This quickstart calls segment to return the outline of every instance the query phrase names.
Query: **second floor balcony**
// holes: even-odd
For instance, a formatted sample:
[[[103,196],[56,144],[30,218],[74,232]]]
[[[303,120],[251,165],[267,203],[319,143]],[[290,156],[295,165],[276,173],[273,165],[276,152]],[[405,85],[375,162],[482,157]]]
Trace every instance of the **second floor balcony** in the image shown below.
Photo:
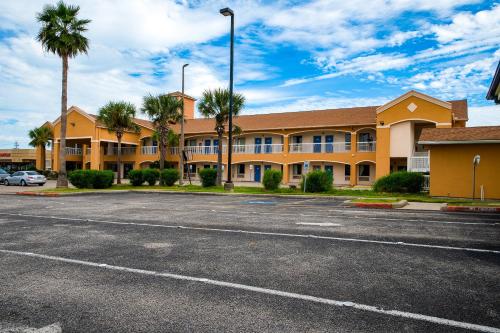
[[[290,153],[338,153],[347,152],[351,151],[351,142],[333,142],[331,143],[293,143],[289,145],[289,149]]]
[[[360,141],[362,142],[357,142],[357,151],[360,152],[375,152],[376,148],[376,142],[374,141],[370,141],[366,142]]]
[[[122,147],[121,150],[121,154],[124,155],[134,155],[136,152],[136,147]],[[118,149],[117,147],[107,148],[107,146],[104,150],[104,154],[109,156],[110,155],[117,155],[118,153]]]
[[[83,155],[82,154],[82,150],[81,148],[67,147],[65,149],[66,155],[79,156]]]

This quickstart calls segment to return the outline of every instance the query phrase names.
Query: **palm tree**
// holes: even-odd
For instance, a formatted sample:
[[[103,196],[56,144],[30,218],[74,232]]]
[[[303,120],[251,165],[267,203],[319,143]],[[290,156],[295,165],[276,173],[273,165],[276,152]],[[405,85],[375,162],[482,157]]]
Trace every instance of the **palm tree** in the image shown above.
[[[121,143],[123,135],[126,131],[139,132],[140,130],[139,126],[133,121],[136,114],[136,110],[135,106],[127,102],[110,102],[100,109],[97,120],[103,123],[107,127],[110,132],[115,132],[118,143],[117,158],[117,184],[121,184]]]
[[[45,170],[46,150],[46,146],[49,145],[50,147],[50,141],[52,140],[53,136],[52,130],[49,127],[43,126],[32,129],[28,133],[30,140],[29,144],[34,147],[40,147],[41,149],[42,170]]]
[[[212,90],[207,90],[203,92],[201,100],[198,107],[201,114],[208,118],[214,118],[215,122],[215,130],[218,135],[218,147],[217,170],[217,184],[218,186],[222,185],[222,138],[225,131],[225,126],[228,121],[229,113],[229,104],[230,94],[228,89],[219,89]],[[243,95],[235,93],[233,96],[233,116],[237,116],[242,111],[245,102],[245,98]],[[241,129],[237,126],[233,124],[233,132],[241,133]]]
[[[37,38],[42,44],[45,51],[53,53],[59,56],[62,60],[62,83],[61,106],[61,125],[60,138],[59,161],[59,171],[57,183],[57,187],[67,187],[68,183],[66,171],[66,138],[67,116],[67,88],[68,66],[68,59],[75,57],[81,53],[87,53],[88,47],[88,39],[81,34],[87,30],[86,26],[91,20],[83,19],[78,19],[79,6],[67,5],[61,1],[54,5],[46,5],[41,13],[37,13],[37,20],[42,26],[39,31]]]
[[[151,120],[156,128],[156,130],[160,147],[160,170],[164,169],[166,154],[168,143],[168,134],[170,129],[170,125],[182,120],[182,114],[181,112],[183,104],[183,100],[171,95],[167,95],[163,94],[163,95],[154,96],[150,95],[144,97],[143,102],[142,112],[146,114]]]

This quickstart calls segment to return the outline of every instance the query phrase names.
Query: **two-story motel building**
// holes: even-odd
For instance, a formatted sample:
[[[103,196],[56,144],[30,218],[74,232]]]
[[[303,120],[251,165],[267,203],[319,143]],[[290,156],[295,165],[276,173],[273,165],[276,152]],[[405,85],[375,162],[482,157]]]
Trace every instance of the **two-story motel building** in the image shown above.
[[[377,178],[396,170],[429,172],[429,153],[426,147],[418,144],[419,136],[423,128],[443,128],[464,127],[468,119],[466,100],[445,101],[414,91],[409,92],[381,106],[375,106],[238,116],[233,122],[242,128],[243,133],[234,139],[232,173],[235,181],[260,182],[264,171],[269,168],[282,170],[284,184],[294,184],[300,182],[304,161],[310,161],[311,168],[331,171],[334,176],[334,185],[342,186],[369,185]],[[82,168],[87,169],[111,169],[116,171],[116,162],[117,143],[115,135],[96,120],[96,116],[72,105],[68,112],[67,129],[67,157],[68,169]],[[193,97],[185,96],[185,144],[190,156],[189,167],[190,175],[195,178],[201,168],[215,167],[217,158],[217,136],[215,132],[213,119],[195,118]],[[135,119],[141,129],[140,133],[125,133],[122,141],[123,171],[148,167],[153,162],[159,159],[158,143],[153,140],[154,126],[147,120]],[[45,125],[53,127],[54,135],[52,162],[53,168],[57,172],[60,130],[60,119]],[[168,147],[167,160],[172,164],[179,164],[179,147]],[[223,164],[227,163],[227,137],[223,137]],[[172,93],[180,98],[181,93]],[[174,131],[180,132],[177,124]]]

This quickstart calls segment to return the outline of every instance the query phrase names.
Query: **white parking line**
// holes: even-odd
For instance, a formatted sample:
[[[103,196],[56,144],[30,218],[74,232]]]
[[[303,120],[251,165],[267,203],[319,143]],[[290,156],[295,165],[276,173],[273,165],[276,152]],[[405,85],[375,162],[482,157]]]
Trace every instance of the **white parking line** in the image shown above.
[[[259,287],[229,282],[176,274],[165,272],[159,272],[105,264],[47,255],[26,252],[6,250],[0,249],[0,253],[25,256],[68,263],[82,265],[111,270],[152,276],[180,280],[196,282],[223,287],[277,296],[340,307],[344,307],[386,315],[424,321],[442,325],[460,328],[482,332],[496,333],[500,333],[500,329],[492,327],[463,322],[442,318],[421,314],[396,310],[386,310],[374,306],[347,301],[341,301],[289,292]]]
[[[16,214],[0,213],[2,215],[43,218],[61,220],[107,224],[126,225],[149,227],[165,228],[191,230],[216,232],[225,233],[238,233],[282,237],[315,239],[350,242],[369,243],[385,245],[430,248],[448,250],[453,250],[484,253],[500,254],[500,250],[494,250],[452,246],[425,244],[388,241],[364,239],[326,236],[272,232],[255,231],[236,229],[225,229],[217,228],[199,227],[176,225],[170,225],[143,223],[127,222],[110,221],[87,219],[47,216],[24,214]]]

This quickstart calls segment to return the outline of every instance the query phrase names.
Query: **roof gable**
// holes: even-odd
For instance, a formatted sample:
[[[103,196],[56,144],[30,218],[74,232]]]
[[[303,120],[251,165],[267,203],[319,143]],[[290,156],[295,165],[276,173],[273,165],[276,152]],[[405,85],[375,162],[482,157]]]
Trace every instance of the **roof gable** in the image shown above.
[[[80,114],[88,119],[92,122],[95,123],[95,118],[90,115],[83,110],[78,107],[74,106],[72,106],[68,109],[67,114],[68,117],[70,113],[75,112],[79,113]],[[61,117],[59,117],[53,122],[53,126],[55,126],[61,121]]]
[[[443,101],[427,95],[413,90],[412,90],[381,106],[376,109],[377,114],[378,114],[405,100],[411,97],[419,98],[451,110],[453,105],[449,102]]]

